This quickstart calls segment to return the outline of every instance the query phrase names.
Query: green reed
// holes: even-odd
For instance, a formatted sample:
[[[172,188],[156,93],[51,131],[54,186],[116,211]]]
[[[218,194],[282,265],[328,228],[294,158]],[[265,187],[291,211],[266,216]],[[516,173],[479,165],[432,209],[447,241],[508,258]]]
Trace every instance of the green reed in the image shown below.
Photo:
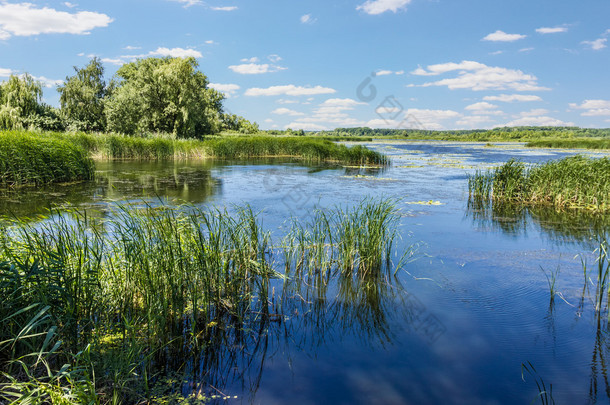
[[[610,158],[593,159],[581,156],[574,156],[555,161],[551,161],[527,168],[523,163],[512,159],[500,167],[486,173],[478,172],[469,178],[469,191],[471,199],[483,200],[497,202],[509,202],[532,206],[551,206],[557,209],[582,209],[599,212],[610,211]]]
[[[154,206],[146,204],[115,206],[105,214],[78,211],[52,212],[40,221],[5,219],[0,226],[0,345],[0,398],[20,400],[37,397],[32,403],[51,402],[55,395],[68,401],[80,396],[102,402],[151,400],[160,365],[181,361],[199,351],[205,351],[210,373],[217,367],[229,367],[221,357],[222,346],[241,347],[266,330],[271,322],[282,321],[282,303],[293,289],[274,291],[284,282],[327,286],[331,276],[353,281],[343,282],[345,299],[356,298],[366,306],[379,301],[379,289],[404,256],[393,266],[392,259],[399,217],[394,200],[365,200],[351,209],[318,210],[308,223],[295,222],[281,245],[274,245],[269,232],[263,230],[260,219],[248,206],[231,209]],[[286,266],[285,275],[277,271]]]
[[[92,179],[94,171],[93,161],[89,158],[86,151],[66,140],[38,137],[33,134],[17,131],[0,131],[0,187],[6,187],[26,185],[30,184],[37,185],[48,183],[61,183]]]
[[[610,139],[606,138],[588,138],[583,137],[579,138],[555,139],[548,139],[532,140],[527,143],[527,147],[552,148],[582,149],[610,149]]]

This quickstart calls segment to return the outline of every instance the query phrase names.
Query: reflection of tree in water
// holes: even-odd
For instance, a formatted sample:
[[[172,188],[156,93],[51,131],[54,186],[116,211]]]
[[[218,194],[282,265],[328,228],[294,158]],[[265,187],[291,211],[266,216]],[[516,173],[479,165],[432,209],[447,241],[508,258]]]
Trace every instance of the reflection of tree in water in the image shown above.
[[[98,170],[94,181],[62,185],[53,185],[37,188],[25,187],[20,189],[0,190],[0,214],[22,217],[47,214],[48,208],[66,206],[75,207],[103,202],[105,200],[116,200],[139,199],[147,197],[162,197],[182,200],[194,204],[204,202],[211,196],[218,193],[221,187],[220,180],[213,177],[209,168],[165,163],[154,164],[150,163],[127,162],[107,163],[101,165],[102,170]]]
[[[579,210],[557,211],[551,207],[527,207],[517,204],[487,202],[469,199],[466,216],[470,218],[475,226],[500,231],[508,235],[524,235],[531,224],[557,244],[569,244],[576,243],[588,248],[594,247],[596,243],[596,237],[607,230],[610,225],[610,215],[597,214]]]

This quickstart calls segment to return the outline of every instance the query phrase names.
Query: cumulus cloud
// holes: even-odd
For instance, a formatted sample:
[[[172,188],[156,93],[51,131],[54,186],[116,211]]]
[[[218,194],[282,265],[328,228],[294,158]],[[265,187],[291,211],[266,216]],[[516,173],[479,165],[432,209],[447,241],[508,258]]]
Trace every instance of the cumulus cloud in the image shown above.
[[[282,70],[286,70],[287,68],[275,65],[267,64],[247,63],[237,65],[232,65],[227,68],[231,69],[234,73],[245,74],[260,74],[277,72]]]
[[[482,40],[486,41],[499,42],[513,42],[522,39],[526,38],[526,35],[516,34],[508,34],[498,29],[496,32],[486,35]]]
[[[515,102],[523,102],[542,101],[541,97],[533,95],[510,94],[501,94],[497,96],[487,96],[483,97],[483,100],[488,101]]]
[[[356,7],[357,10],[361,10],[368,14],[372,15],[376,15],[384,13],[390,11],[396,13],[397,11],[406,9],[406,6],[411,3],[411,0],[367,0],[366,2]]]
[[[251,88],[246,91],[245,96],[279,96],[281,95],[298,96],[328,94],[332,94],[336,92],[336,90],[331,88],[319,86],[311,87],[298,86],[292,84],[288,85],[283,85],[273,86],[266,88]]]
[[[570,108],[584,110],[581,114],[583,116],[610,116],[610,100],[584,100],[581,104],[571,103],[569,104]]]
[[[193,49],[173,48],[169,49],[170,48],[160,47],[156,49],[158,50],[153,51],[145,56],[159,56],[166,57],[164,56],[184,58],[188,57],[201,58],[202,56],[201,52],[197,51]]]
[[[95,12],[83,11],[75,13],[60,11],[47,7],[38,8],[33,3],[17,3],[15,4],[3,2],[0,5],[0,38],[5,40],[13,36],[30,36],[44,34],[71,34],[84,35],[89,34],[92,29],[104,27],[108,26],[114,19],[105,14]]]
[[[440,130],[445,128],[442,122],[451,119],[459,118],[463,115],[455,111],[449,110],[413,109],[407,109],[404,113],[404,117],[405,121],[411,120],[419,123],[422,129],[435,130]]]
[[[463,61],[459,63],[450,63],[431,65],[425,69],[420,67],[411,73],[415,75],[426,76],[433,76],[454,71],[458,71],[458,76],[453,78],[443,79],[438,81],[425,83],[416,87],[445,86],[452,90],[459,89],[469,89],[474,91],[493,90],[504,90],[525,91],[548,90],[550,89],[538,86],[537,77],[529,74],[526,74],[519,70],[488,66],[479,62],[469,61]],[[410,85],[407,87],[414,87],[417,85]]]
[[[485,102],[479,102],[467,106],[466,108],[465,106],[465,110],[473,111],[484,110],[490,110],[498,108],[498,106],[496,105]]]
[[[376,72],[375,71],[375,76],[382,76],[395,74],[396,75],[400,75],[404,74],[404,70],[397,71],[387,70],[380,70]]]
[[[295,121],[285,125],[285,129],[291,128],[292,129],[300,130],[301,129],[305,131],[319,131],[328,130],[329,128],[325,126],[313,123],[307,122],[301,122]]]
[[[282,115],[297,116],[301,116],[305,115],[304,113],[293,110],[286,108],[278,108],[270,112],[273,114]]]
[[[488,116],[478,115],[474,115],[470,116],[463,117],[456,122],[456,126],[457,125],[464,127],[473,128],[488,128],[492,126],[488,124],[494,121]],[[483,125],[487,123],[488,125]]]
[[[225,6],[221,7],[210,7],[212,10],[217,11],[233,11],[238,9],[238,7],[236,6]]]
[[[526,116],[509,122],[503,125],[508,127],[517,126],[573,126],[576,125],[572,122],[565,122],[561,120],[546,116]]]
[[[606,42],[607,44],[607,38],[598,38],[598,39],[591,41],[582,41],[581,43],[588,46],[593,50],[599,50],[603,49],[607,47]]]
[[[200,0],[171,0],[169,1],[177,2],[183,4],[185,8],[188,7],[196,5],[200,5],[204,3]]]
[[[536,32],[542,34],[550,34],[567,32],[568,28],[564,26],[562,27],[543,27],[536,29]]]
[[[221,92],[228,96],[226,97],[234,96],[236,93],[240,88],[240,86],[236,84],[227,84],[215,83],[211,83],[210,82],[209,87]]]
[[[316,22],[318,20],[314,18],[313,18],[311,14],[306,14],[300,17],[300,19],[301,23],[306,24],[312,24]]]
[[[9,77],[14,72],[10,69],[4,68],[0,68],[0,77]]]

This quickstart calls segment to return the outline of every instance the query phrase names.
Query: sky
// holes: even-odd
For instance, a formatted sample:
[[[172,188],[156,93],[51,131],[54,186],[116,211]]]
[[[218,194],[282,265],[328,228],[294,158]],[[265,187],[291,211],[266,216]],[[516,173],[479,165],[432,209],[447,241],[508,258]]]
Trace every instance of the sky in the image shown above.
[[[610,128],[610,1],[606,0],[307,0],[175,0],[34,1],[26,2],[0,0],[0,81],[12,74],[29,73],[45,84],[44,101],[58,107],[57,85],[96,56],[102,59],[109,79],[123,63],[150,56],[195,57],[212,87],[226,94],[225,110],[257,122],[262,129],[289,129],[320,130],[355,126],[430,130],[487,128],[528,125]]]

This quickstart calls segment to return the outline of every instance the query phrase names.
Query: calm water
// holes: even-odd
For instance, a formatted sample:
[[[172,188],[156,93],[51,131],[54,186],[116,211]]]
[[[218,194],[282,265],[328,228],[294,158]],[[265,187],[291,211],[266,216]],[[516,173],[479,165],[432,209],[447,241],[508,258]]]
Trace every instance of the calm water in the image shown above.
[[[314,167],[279,161],[205,163],[98,163],[96,183],[70,185],[1,196],[0,212],[32,217],[51,205],[61,203],[102,210],[109,201],[151,200],[225,206],[249,204],[262,216],[265,227],[280,237],[284,222],[292,216],[306,219],[314,208],[353,204],[368,196],[400,197],[402,245],[420,244],[418,259],[399,272],[404,293],[390,287],[371,296],[352,298],[337,292],[314,304],[293,304],[286,322],[273,324],[268,333],[242,347],[226,347],[214,375],[206,374],[206,360],[190,362],[187,366],[195,379],[204,379],[224,394],[238,397],[228,403],[293,404],[509,404],[538,402],[536,381],[553,386],[553,397],[558,404],[610,403],[610,396],[605,359],[608,354],[607,321],[598,326],[589,296],[581,302],[584,279],[579,254],[584,254],[593,265],[594,229],[607,229],[604,219],[561,215],[547,211],[530,212],[517,209],[484,210],[468,206],[467,176],[476,170],[490,168],[515,156],[531,164],[575,153],[552,150],[530,150],[509,144],[488,149],[481,144],[371,142],[368,146],[392,156],[393,166],[383,171],[350,168]],[[549,307],[549,289],[543,269],[548,272],[560,268],[556,289],[563,295]],[[522,363],[533,365],[538,373],[522,373]]]

